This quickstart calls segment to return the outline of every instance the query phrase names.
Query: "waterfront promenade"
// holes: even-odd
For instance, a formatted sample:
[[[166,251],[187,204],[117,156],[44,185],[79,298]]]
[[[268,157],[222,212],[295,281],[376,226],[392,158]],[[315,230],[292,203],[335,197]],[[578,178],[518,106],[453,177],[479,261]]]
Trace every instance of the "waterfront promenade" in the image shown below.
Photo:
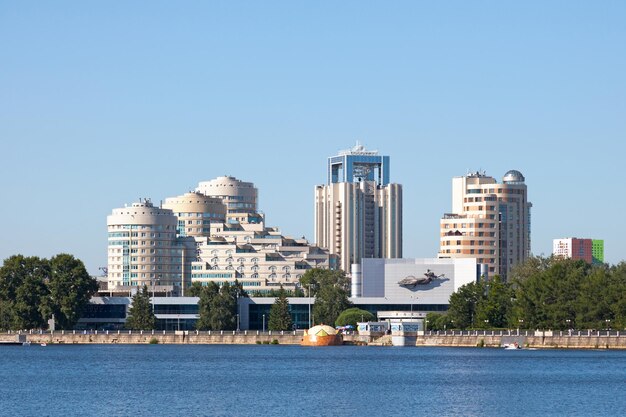
[[[271,332],[251,331],[137,331],[121,330],[119,331],[66,331],[44,332],[39,331],[0,333],[0,342],[15,342],[19,339],[34,344],[145,344],[151,343],[168,344],[266,344],[299,345],[303,335],[302,331],[288,332],[275,331]],[[415,346],[441,347],[500,347],[506,344],[517,342],[522,347],[543,349],[558,348],[589,349],[626,349],[626,332],[612,331],[576,331],[549,331],[479,330],[460,331],[429,331],[415,336]],[[344,344],[377,345],[391,345],[391,336],[361,336],[354,333],[344,335]]]

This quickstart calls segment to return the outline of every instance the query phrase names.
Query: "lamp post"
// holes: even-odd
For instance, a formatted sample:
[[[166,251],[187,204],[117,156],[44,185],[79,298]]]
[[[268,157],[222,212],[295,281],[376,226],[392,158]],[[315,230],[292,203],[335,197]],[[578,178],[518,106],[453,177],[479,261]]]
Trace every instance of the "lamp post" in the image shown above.
[[[240,313],[239,304],[239,290],[237,293],[237,328],[237,332],[241,331],[240,330],[240,316],[239,311]]]
[[[262,329],[264,333],[265,331],[265,314],[263,314],[262,317],[262,324],[263,322]]]
[[[520,332],[520,326],[521,328],[524,321],[523,319],[518,319],[518,327],[517,331],[518,337]]]
[[[311,285],[309,282],[308,287],[308,312],[309,324],[309,328],[313,327],[312,326],[311,315]]]
[[[485,324],[485,330],[488,326],[489,320],[487,319],[484,320]]]
[[[152,311],[154,315],[154,301],[155,293],[154,282],[154,278],[151,278],[152,297],[151,301],[152,307]]]
[[[607,330],[610,330],[610,324],[611,320],[609,319],[607,319],[605,320],[606,324]]]

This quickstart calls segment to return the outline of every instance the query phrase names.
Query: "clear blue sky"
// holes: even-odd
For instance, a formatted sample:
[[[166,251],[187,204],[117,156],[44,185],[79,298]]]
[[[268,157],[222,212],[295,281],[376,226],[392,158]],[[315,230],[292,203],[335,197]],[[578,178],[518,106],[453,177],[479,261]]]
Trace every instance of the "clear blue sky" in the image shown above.
[[[480,168],[499,179],[509,169],[518,169],[526,176],[532,208],[532,251],[549,255],[553,238],[571,236],[605,238],[607,262],[615,263],[625,259],[626,241],[626,1],[451,2],[293,2],[226,1],[0,2],[0,184],[2,189],[0,259],[19,253],[48,257],[63,251],[81,258],[93,274],[106,263],[106,217],[112,209],[148,196],[155,201],[193,189],[198,182],[226,174],[256,183],[268,224],[280,227],[285,234],[313,238],[313,188],[326,181],[326,158],[358,141],[391,157],[391,180],[404,185],[404,257],[433,257],[437,253],[439,216],[450,210],[451,178]]]

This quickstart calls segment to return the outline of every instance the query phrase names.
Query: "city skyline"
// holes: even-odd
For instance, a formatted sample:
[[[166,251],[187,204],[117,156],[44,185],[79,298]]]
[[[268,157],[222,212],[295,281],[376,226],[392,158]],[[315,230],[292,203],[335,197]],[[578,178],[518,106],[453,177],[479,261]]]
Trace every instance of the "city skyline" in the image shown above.
[[[254,183],[259,190],[259,208],[267,215],[267,224],[279,227],[285,235],[313,240],[315,185],[326,183],[326,157],[360,142],[392,158],[391,182],[403,184],[403,257],[435,257],[439,247],[439,218],[449,210],[451,178],[482,169],[497,179],[511,169],[523,172],[533,206],[531,253],[551,255],[553,239],[568,236],[591,236],[605,241],[605,262],[616,263],[625,259],[624,222],[607,220],[624,210],[622,155],[626,154],[626,56],[620,52],[626,41],[625,4],[542,4],[474,6],[461,2],[444,5],[418,5],[407,2],[381,8],[357,3],[334,5],[246,5],[188,3],[187,8],[151,3],[109,5],[63,2],[54,4],[5,4],[0,7],[0,56],[4,65],[0,77],[0,133],[4,146],[0,158],[0,176],[5,197],[0,208],[6,238],[0,243],[1,259],[18,253],[46,257],[65,251],[83,260],[92,275],[107,262],[106,217],[112,209],[150,196],[154,203],[193,190],[199,182],[227,174]]]

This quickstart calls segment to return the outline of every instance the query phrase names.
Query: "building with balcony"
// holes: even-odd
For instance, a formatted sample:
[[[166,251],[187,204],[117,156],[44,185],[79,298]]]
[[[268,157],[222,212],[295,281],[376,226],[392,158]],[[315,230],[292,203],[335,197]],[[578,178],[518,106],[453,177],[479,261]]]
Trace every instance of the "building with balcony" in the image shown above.
[[[512,267],[522,262],[530,255],[531,229],[531,218],[530,211],[532,206],[527,197],[527,188],[524,177],[519,171],[511,170],[505,174],[501,183],[482,172],[471,173],[462,177],[454,177],[452,181],[452,211],[444,215],[440,221],[440,241],[439,258],[476,258],[479,264],[487,264],[489,276],[500,275],[505,281]]]
[[[220,284],[237,280],[242,283],[245,290],[253,294],[267,293],[282,286],[286,289],[293,290],[298,286],[300,277],[310,268],[337,269],[337,256],[331,255],[328,251],[308,243],[306,239],[296,239],[284,236],[277,228],[266,227],[262,219],[252,216],[255,222],[227,223],[217,226],[211,237],[198,242],[196,259],[191,265],[191,283],[198,282],[204,284],[212,281]]]
[[[116,292],[129,293],[135,288],[145,285],[158,288],[159,292],[178,294],[184,286],[184,259],[188,248],[184,242],[176,238],[177,218],[171,210],[155,207],[149,199],[143,199],[126,207],[114,209],[107,219],[108,238],[107,273],[108,292]]]

